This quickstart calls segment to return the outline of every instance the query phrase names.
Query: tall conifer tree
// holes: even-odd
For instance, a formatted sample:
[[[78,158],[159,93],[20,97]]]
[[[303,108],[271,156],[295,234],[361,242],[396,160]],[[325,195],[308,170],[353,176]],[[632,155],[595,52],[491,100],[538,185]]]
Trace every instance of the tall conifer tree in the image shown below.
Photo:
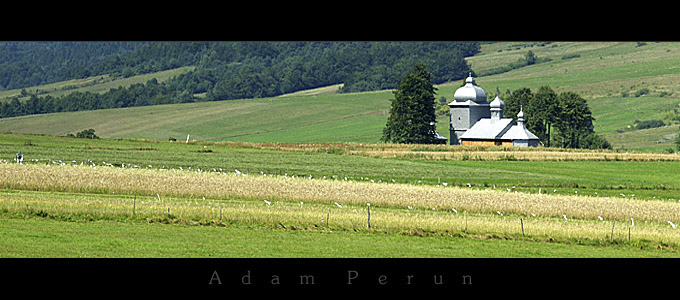
[[[401,143],[433,143],[437,140],[434,135],[436,118],[435,111],[435,93],[436,89],[431,82],[433,76],[427,70],[425,66],[422,62],[418,62],[409,74],[403,78],[398,87],[394,92],[394,99],[391,99],[391,109],[386,126],[383,131],[382,139],[384,142]]]

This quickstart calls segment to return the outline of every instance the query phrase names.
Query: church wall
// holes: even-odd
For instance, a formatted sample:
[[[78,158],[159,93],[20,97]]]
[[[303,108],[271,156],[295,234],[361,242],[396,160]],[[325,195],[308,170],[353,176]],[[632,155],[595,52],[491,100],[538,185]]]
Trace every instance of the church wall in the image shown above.
[[[463,140],[460,145],[473,146],[494,146],[499,145],[502,143],[500,141],[488,140]]]
[[[488,103],[480,104],[469,101],[466,103],[456,103],[451,105],[450,114],[450,144],[453,145],[460,144],[459,136],[461,136],[476,123],[483,118],[490,118],[490,109]]]
[[[513,146],[522,146],[521,143],[522,142],[524,142],[523,146],[527,145],[526,141],[519,141],[497,140],[463,140],[462,142],[461,140],[461,145],[480,146],[502,146],[506,147]],[[531,146],[537,146],[537,142],[535,143],[536,145],[534,145],[533,141],[529,141],[528,145]],[[519,144],[516,142],[521,142],[519,143]]]

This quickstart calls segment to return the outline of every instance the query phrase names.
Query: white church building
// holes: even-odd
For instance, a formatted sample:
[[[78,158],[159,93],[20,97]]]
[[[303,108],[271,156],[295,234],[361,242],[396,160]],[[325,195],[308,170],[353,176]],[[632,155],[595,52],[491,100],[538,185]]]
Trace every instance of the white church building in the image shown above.
[[[523,110],[519,110],[517,123],[511,118],[503,118],[504,102],[497,96],[491,103],[487,102],[487,96],[484,90],[475,84],[474,78],[470,75],[466,80],[466,84],[454,92],[454,100],[448,104],[450,108],[450,145],[490,145],[513,146],[538,146],[538,137],[526,129]]]

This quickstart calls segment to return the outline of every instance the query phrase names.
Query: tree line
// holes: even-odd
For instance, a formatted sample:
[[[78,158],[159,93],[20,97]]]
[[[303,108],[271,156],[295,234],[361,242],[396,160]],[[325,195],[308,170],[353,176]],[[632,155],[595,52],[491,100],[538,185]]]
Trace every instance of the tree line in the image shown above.
[[[586,100],[574,92],[563,92],[558,94],[548,86],[542,86],[535,92],[528,88],[520,88],[499,97],[505,102],[504,116],[516,119],[521,108],[527,117],[526,127],[539,138],[540,143],[547,147],[598,149],[612,149],[611,144],[604,138],[594,133],[593,118]]]
[[[127,88],[120,87],[101,94],[90,92],[76,92],[60,97],[55,97],[48,95],[43,97],[39,97],[34,94],[27,100],[19,102],[18,98],[14,98],[10,101],[0,104],[0,118],[37,114],[91,110],[165,104],[187,102],[193,101],[193,98],[174,93],[166,86],[158,83],[156,79],[152,79],[145,84],[134,84]]]
[[[401,79],[419,60],[431,70],[433,83],[442,83],[463,78],[471,70],[464,58],[479,53],[479,44],[472,42],[173,42],[151,42],[147,43],[28,43],[0,43],[0,80],[0,88],[5,89],[105,74],[125,77],[192,65],[196,69],[161,83],[153,81],[124,88],[113,89],[103,94],[78,92],[59,97],[32,97],[26,101],[13,100],[0,106],[0,118],[32,114],[174,103],[268,97],[334,84],[345,83],[339,92],[356,92],[395,88]],[[36,69],[32,61],[44,61],[44,67]]]

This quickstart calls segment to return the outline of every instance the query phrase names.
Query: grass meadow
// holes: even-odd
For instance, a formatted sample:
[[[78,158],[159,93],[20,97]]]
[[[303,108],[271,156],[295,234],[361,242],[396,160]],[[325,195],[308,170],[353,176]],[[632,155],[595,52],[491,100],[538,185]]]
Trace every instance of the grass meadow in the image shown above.
[[[0,214],[9,237],[2,248],[4,257],[44,256],[49,257],[208,257],[224,255],[234,257],[672,257],[677,255],[680,237],[673,226],[680,223],[680,195],[677,174],[657,171],[677,167],[674,153],[646,161],[622,155],[619,160],[584,160],[577,150],[570,159],[526,160],[491,160],[480,157],[438,159],[398,157],[377,157],[352,150],[378,149],[382,145],[330,144],[189,143],[134,140],[96,140],[31,135],[3,134],[0,146]],[[388,151],[442,152],[439,146],[383,146]],[[53,238],[59,247],[26,253],[30,244]],[[64,235],[92,223],[91,234],[66,239]],[[208,238],[221,232],[239,240],[224,247],[224,238]],[[272,238],[283,240],[280,245],[258,246],[259,251],[247,250]],[[473,253],[460,248],[491,243],[487,250]],[[449,151],[481,153],[486,149],[450,147]],[[125,239],[117,230],[139,230],[136,238]],[[203,246],[193,250],[183,244],[203,237]],[[24,164],[13,163],[12,158],[20,148],[25,157]],[[551,151],[505,150],[509,155]],[[280,247],[288,247],[286,254],[270,254]],[[392,245],[376,251],[375,243]],[[116,239],[96,242],[109,234]],[[412,247],[428,249],[420,251],[406,251]],[[178,231],[160,238],[161,232]],[[311,240],[325,241],[310,247]],[[33,225],[20,228],[18,221]],[[220,244],[224,249],[211,251]],[[112,246],[120,250],[108,252]]]

